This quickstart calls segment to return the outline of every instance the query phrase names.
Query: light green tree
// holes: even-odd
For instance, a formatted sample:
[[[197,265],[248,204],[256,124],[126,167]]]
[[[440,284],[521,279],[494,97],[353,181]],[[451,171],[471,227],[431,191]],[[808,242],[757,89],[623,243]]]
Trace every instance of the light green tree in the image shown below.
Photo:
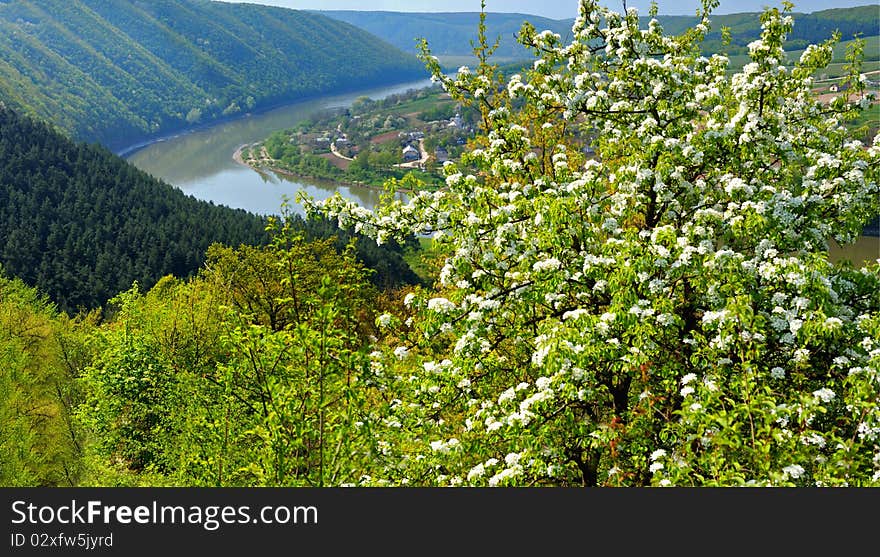
[[[84,373],[81,383],[88,396],[79,409],[80,421],[90,433],[89,485],[318,486],[356,482],[368,466],[372,441],[368,428],[361,428],[369,388],[361,388],[360,379],[369,367],[369,334],[375,330],[371,308],[376,294],[352,248],[338,254],[331,240],[307,242],[287,214],[269,225],[272,241],[268,246],[232,248],[216,245],[209,249],[205,269],[195,278],[185,281],[167,277],[145,294],[136,286],[112,300],[115,316],[95,337],[98,355]]]
[[[94,329],[93,318],[86,316],[74,321],[59,313],[47,298],[17,279],[6,279],[0,268],[0,486],[75,486],[80,480],[82,468],[82,443],[81,432],[72,419],[72,407],[79,403],[80,393],[73,382],[84,360],[89,358],[87,337]]]

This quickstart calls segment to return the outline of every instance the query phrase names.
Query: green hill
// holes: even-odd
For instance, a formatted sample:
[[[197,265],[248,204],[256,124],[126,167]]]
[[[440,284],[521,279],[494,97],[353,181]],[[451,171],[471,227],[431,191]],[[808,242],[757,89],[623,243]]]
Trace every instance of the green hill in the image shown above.
[[[413,53],[417,52],[416,44],[419,38],[427,38],[433,54],[443,57],[472,55],[470,41],[475,39],[479,20],[479,13],[411,13],[376,11],[352,11],[342,10],[315,12],[349,23],[383,39],[402,50]],[[516,41],[516,37],[525,21],[529,21],[538,29],[549,29],[560,34],[564,38],[571,37],[572,20],[554,20],[532,15],[504,13],[487,13],[486,23],[489,37],[493,40],[497,37],[501,40],[495,56],[504,59],[522,59],[528,57],[528,51]]]
[[[415,53],[417,38],[426,38],[434,54],[443,57],[470,56],[472,52],[470,41],[475,38],[479,13],[422,13],[339,11],[316,12],[352,24],[388,41],[402,50]],[[859,7],[823,10],[809,14],[794,13],[795,25],[787,48],[795,49],[826,40],[838,29],[846,40],[858,33],[868,36],[878,35],[878,12],[876,4]],[[570,40],[573,20],[554,20],[531,15],[502,13],[487,13],[487,34],[490,39],[500,38],[500,44],[496,54],[501,59],[518,59],[527,57],[528,53],[515,39],[524,21],[529,21],[539,30],[547,29],[560,34],[563,40]],[[705,47],[708,51],[727,51],[730,55],[747,52],[746,45],[760,35],[760,13],[739,13],[712,16],[713,32],[708,35]],[[657,17],[667,32],[678,34],[700,22],[692,16],[661,16]],[[732,39],[731,47],[722,48],[720,29],[730,27]],[[644,24],[650,19],[645,16]]]
[[[0,105],[0,275],[16,276],[45,293],[65,311],[98,307],[116,294],[129,288],[135,280],[148,289],[163,275],[189,276],[204,263],[207,249],[214,242],[232,246],[265,242],[265,218],[196,199],[141,171],[100,145],[77,143],[32,118],[23,117]],[[372,240],[358,241],[356,257],[376,272],[372,281],[383,286],[419,281],[402,258],[402,248],[393,243],[379,247]],[[325,222],[296,220],[308,239],[338,236],[337,249],[341,249],[352,236]]]
[[[425,69],[415,58],[348,24],[318,14],[249,4],[234,4],[201,0],[113,0],[0,0],[0,101],[53,122],[79,139],[101,142],[115,149],[157,133],[170,132],[195,124],[317,94],[416,78],[425,75]]]
[[[875,4],[849,8],[837,8],[808,13],[792,13],[795,23],[786,45],[787,50],[803,49],[810,44],[817,44],[831,37],[835,31],[839,31],[844,41],[859,35],[870,37],[880,34],[880,11]],[[760,37],[760,13],[740,13],[712,16],[713,29],[704,44],[704,49],[711,52],[724,51],[731,55],[748,53],[747,44]],[[679,32],[698,23],[697,19],[693,17],[685,18],[666,16],[659,18],[669,32]],[[724,48],[721,41],[721,27],[729,27],[731,35],[732,43],[730,47]]]

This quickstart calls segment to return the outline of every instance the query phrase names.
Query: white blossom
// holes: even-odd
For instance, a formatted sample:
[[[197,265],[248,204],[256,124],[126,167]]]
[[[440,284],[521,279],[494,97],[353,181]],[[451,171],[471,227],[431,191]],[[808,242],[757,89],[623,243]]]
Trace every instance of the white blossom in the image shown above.
[[[803,476],[805,469],[801,466],[797,464],[793,464],[787,466],[782,469],[782,471],[785,477],[789,477],[793,479],[797,479]]]
[[[442,297],[429,299],[427,306],[429,310],[434,311],[440,313],[448,313],[456,308],[455,304],[447,299]]]
[[[384,313],[377,318],[377,323],[380,327],[387,328],[391,325],[392,317],[389,313]]]
[[[835,393],[831,389],[825,388],[817,390],[812,393],[815,398],[823,402],[827,403],[832,401],[835,397]]]

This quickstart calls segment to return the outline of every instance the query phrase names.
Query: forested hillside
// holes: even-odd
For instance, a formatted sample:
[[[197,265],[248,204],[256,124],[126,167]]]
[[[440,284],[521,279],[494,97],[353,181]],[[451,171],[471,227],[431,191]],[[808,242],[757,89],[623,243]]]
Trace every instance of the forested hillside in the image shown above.
[[[204,262],[207,248],[215,242],[233,246],[264,243],[266,220],[249,213],[197,200],[141,171],[100,146],[76,143],[41,123],[0,106],[0,262],[7,275],[18,277],[51,297],[62,309],[95,308],[136,281],[147,288],[164,275],[189,276]],[[400,246],[378,248],[371,239],[358,242],[358,258],[377,271],[373,278],[379,284],[411,283],[418,280],[400,256]],[[297,225],[310,238],[338,237],[337,249],[342,249],[351,236],[322,221],[306,223],[297,218]]]
[[[470,41],[474,39],[479,13],[418,13],[343,11],[320,11],[325,15],[350,23],[386,40],[404,51],[416,52],[416,38],[426,38],[434,54],[441,56],[464,56],[473,53]],[[788,39],[787,49],[803,48],[807,43],[817,43],[827,39],[837,29],[845,40],[858,33],[868,36],[878,35],[876,6],[867,6],[824,10],[810,14],[793,14],[797,22]],[[528,21],[538,30],[550,30],[561,35],[564,40],[570,40],[573,20],[554,20],[525,14],[488,13],[486,18],[487,34],[490,39],[500,38],[500,44],[495,56],[507,58],[530,58],[526,49],[515,40],[523,22]],[[758,13],[740,13],[713,16],[713,27],[702,46],[703,51],[715,51],[722,47],[720,29],[730,27],[732,46],[726,48],[730,55],[746,52],[746,45],[759,37],[761,30]],[[666,31],[675,35],[698,24],[699,18],[692,16],[661,16],[657,18]],[[640,23],[644,28],[650,18],[643,14]],[[659,2],[659,8],[662,15],[665,2]],[[494,5],[489,1],[488,9]]]
[[[237,4],[197,0],[153,0],[149,2],[130,0],[9,0],[0,2],[0,101],[55,123],[78,139],[101,142],[115,149],[146,136],[321,93],[387,83],[426,75],[422,66],[413,57],[348,24],[312,13],[248,4]]]
[[[830,38],[835,31],[839,31],[843,40],[851,39],[858,34],[864,37],[877,36],[880,31],[877,20],[878,8],[875,4],[849,8],[837,8],[819,11],[807,14],[793,13],[796,22],[787,38],[785,49],[789,51],[805,48],[809,44],[817,44]],[[738,13],[714,16],[712,28],[701,48],[705,52],[724,51],[731,55],[747,53],[749,43],[759,38],[761,34],[760,13]],[[669,33],[680,33],[698,24],[700,20],[696,17],[662,16],[657,18]],[[723,46],[721,28],[730,28],[731,46]]]

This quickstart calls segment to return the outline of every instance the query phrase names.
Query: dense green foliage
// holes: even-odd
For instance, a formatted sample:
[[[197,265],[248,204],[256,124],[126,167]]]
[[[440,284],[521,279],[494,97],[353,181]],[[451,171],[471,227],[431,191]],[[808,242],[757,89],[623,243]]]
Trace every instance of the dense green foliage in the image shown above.
[[[157,180],[99,146],[76,143],[40,123],[0,107],[0,261],[7,273],[37,287],[66,311],[97,307],[119,292],[128,289],[135,279],[147,288],[167,273],[184,278],[203,265],[205,251],[214,241],[231,245],[265,243],[265,218],[192,198],[178,189]],[[379,285],[399,285],[419,281],[401,258],[402,246],[377,246],[373,240],[363,239],[357,243],[357,257],[376,272],[372,278]],[[310,239],[337,236],[337,248],[341,250],[353,236],[325,222],[296,220]]]
[[[89,0],[15,0],[0,3],[0,100],[55,123],[80,139],[102,142],[114,148],[129,145],[142,137],[317,94],[414,78],[425,74],[416,59],[352,26],[317,14],[250,4],[237,4],[199,0],[159,0],[150,2]]]
[[[408,13],[352,11],[321,11],[325,15],[350,23],[384,39],[404,51],[417,52],[417,39],[425,38],[431,46],[433,54],[440,56],[463,56],[472,54],[471,45],[479,17],[479,13]],[[865,36],[877,35],[877,7],[868,5],[862,7],[830,9],[807,14],[793,14],[797,19],[797,23],[789,37],[788,49],[795,49],[826,40],[837,29],[845,40],[859,33]],[[495,57],[521,59],[530,57],[529,52],[516,39],[523,23],[528,20],[536,29],[552,31],[559,34],[563,40],[570,40],[573,20],[553,20],[530,15],[498,13],[488,13],[486,19],[487,35],[490,40],[501,39]],[[759,37],[761,29],[757,13],[739,13],[713,16],[713,32],[708,35],[702,47],[705,52],[726,52],[734,54],[747,52],[746,45]],[[679,34],[698,24],[700,20],[694,16],[661,16],[657,19],[669,33]],[[721,27],[729,27],[732,43],[728,48],[721,41]],[[642,17],[640,21],[644,27],[650,18]],[[661,14],[664,7],[663,2],[658,2]],[[487,7],[492,8],[494,3],[489,2]]]
[[[0,279],[0,486],[114,485],[332,485],[355,482],[369,465],[371,446],[368,431],[358,432],[370,392],[358,382],[370,365],[367,355],[378,331],[373,322],[386,297],[369,281],[372,274],[356,257],[353,242],[339,251],[333,239],[309,240],[298,217],[270,218],[271,243],[261,246],[211,246],[199,274],[185,281],[168,275],[146,292],[137,283],[110,301],[103,323],[97,311],[72,320],[20,280]]]
[[[483,129],[462,163],[447,166],[447,187],[384,203],[374,213],[336,196],[320,204],[304,198],[309,209],[386,242],[416,233],[434,237],[419,271],[437,279],[429,285],[382,290],[350,246],[310,237],[288,213],[266,219],[267,242],[260,245],[209,245],[197,274],[125,286],[104,311],[69,318],[23,281],[0,277],[0,485],[175,485],[220,486],[438,485],[507,486],[877,486],[880,477],[880,260],[858,268],[828,259],[828,242],[851,240],[880,210],[880,139],[865,146],[846,124],[863,113],[858,51],[851,56],[850,92],[823,103],[812,93],[813,78],[832,58],[831,43],[811,48],[791,67],[782,48],[793,21],[783,9],[762,13],[763,33],[750,47],[751,63],[732,75],[727,56],[700,57],[713,0],[697,27],[671,37],[654,21],[642,30],[635,14],[619,14],[582,0],[577,41],[523,29],[539,61],[522,74],[502,79],[488,59],[485,22],[479,24],[478,67],[448,78],[426,49],[425,59],[456,101],[479,108]],[[38,125],[9,120],[52,147],[60,141]],[[594,157],[582,152],[581,135],[598,131]],[[9,167],[19,172],[34,163],[17,155]],[[44,149],[21,133],[22,151]]]
[[[146,293],[136,285],[112,300],[112,319],[102,324],[92,317],[71,321],[19,280],[0,279],[0,485],[335,485],[354,482],[369,465],[371,450],[369,430],[359,431],[371,391],[359,382],[369,367],[368,348],[378,332],[373,322],[382,298],[350,248],[338,253],[330,240],[307,242],[292,219],[273,221],[272,242],[268,246],[231,248],[214,244],[207,253],[207,264],[195,278],[185,281],[168,276]]]
[[[307,243],[286,223],[266,248],[212,248],[206,270],[187,284],[170,278],[145,295],[135,289],[117,297],[118,319],[100,333],[100,356],[83,376],[89,397],[80,414],[94,436],[94,452],[123,474],[156,475],[161,483],[180,485],[327,485],[356,480],[350,475],[365,465],[368,454],[363,435],[355,432],[367,394],[356,381],[368,365],[367,348],[377,294],[351,252],[338,253],[326,242]]]
[[[378,245],[374,239],[346,229],[340,229],[335,221],[319,218],[304,220],[297,215],[289,218],[293,225],[302,232],[307,241],[330,239],[337,252],[342,253],[353,242],[356,259],[366,267],[369,281],[377,287],[385,289],[417,284],[422,281],[404,260],[404,252],[409,251],[419,251],[419,244],[414,236]]]

